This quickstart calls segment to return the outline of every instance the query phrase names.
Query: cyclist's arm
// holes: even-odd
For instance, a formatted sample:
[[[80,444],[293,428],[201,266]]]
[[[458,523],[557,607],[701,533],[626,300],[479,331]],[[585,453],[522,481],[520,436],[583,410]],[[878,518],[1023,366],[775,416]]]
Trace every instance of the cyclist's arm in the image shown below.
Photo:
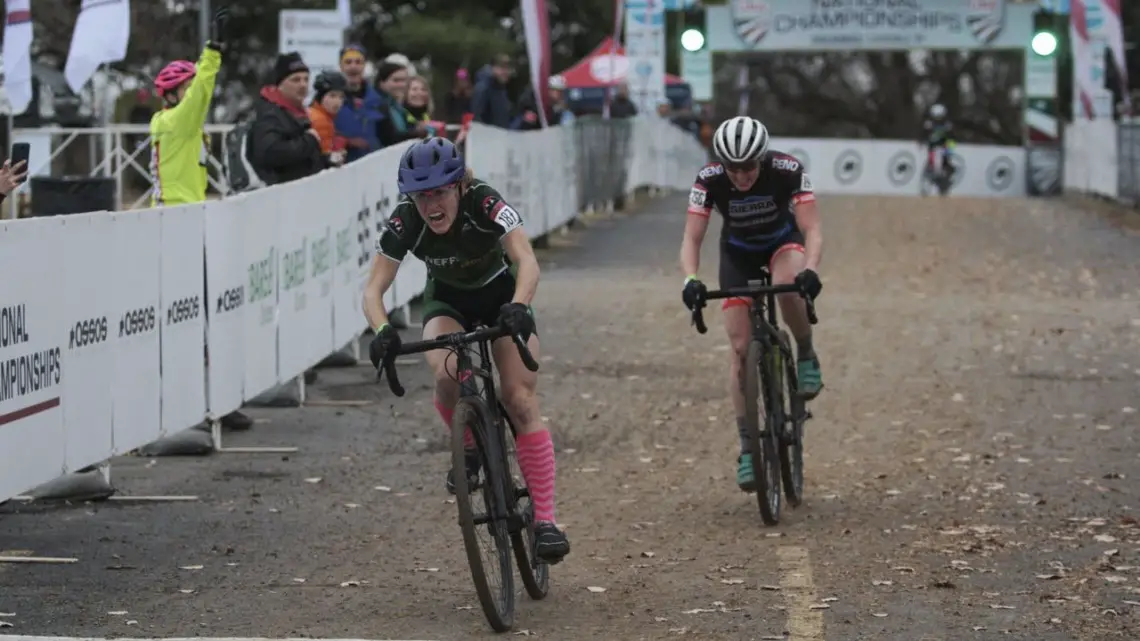
[[[540,268],[532,246],[525,230],[520,226],[502,236],[501,241],[505,251],[513,264],[517,266],[515,293],[512,302],[529,305],[532,301],[536,292],[540,276]]]
[[[540,269],[520,214],[504,200],[498,192],[484,185],[486,196],[482,201],[482,214],[486,215],[501,231],[500,242],[509,259],[517,268],[515,292],[512,302],[530,305],[539,283]]]
[[[809,176],[801,170],[795,178],[798,182],[792,194],[791,199],[794,206],[794,213],[797,226],[804,237],[805,261],[805,269],[817,271],[820,263],[822,252],[822,237],[821,224],[815,195]]]
[[[363,297],[363,310],[371,328],[377,329],[388,322],[388,315],[383,302],[383,298],[395,279],[402,261],[408,251],[405,241],[405,227],[398,209],[389,219],[376,242],[376,251]]]
[[[197,65],[197,71],[181,101],[173,108],[167,111],[167,125],[170,130],[179,134],[199,136],[207,117],[214,92],[221,61],[221,52],[208,44],[203,50]]]
[[[698,177],[690,192],[686,221],[680,252],[680,263],[685,276],[693,276],[698,273],[700,264],[700,248],[708,229],[712,208],[711,199],[708,194],[706,183]]]
[[[389,322],[387,311],[384,306],[383,298],[394,281],[401,263],[385,255],[377,254],[373,260],[369,277],[363,296],[363,310],[370,327],[375,330]]]

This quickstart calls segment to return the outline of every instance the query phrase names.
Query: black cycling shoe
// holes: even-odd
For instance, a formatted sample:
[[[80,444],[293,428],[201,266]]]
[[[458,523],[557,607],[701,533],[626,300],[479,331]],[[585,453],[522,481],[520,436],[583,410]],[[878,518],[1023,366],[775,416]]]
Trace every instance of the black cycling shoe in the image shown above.
[[[481,467],[481,461],[476,451],[468,450],[465,455],[465,464],[468,482],[468,492],[473,491],[478,485],[478,480]],[[446,478],[446,489],[449,494],[455,495],[454,469],[449,469]]]
[[[539,522],[535,528],[535,553],[538,558],[552,565],[561,561],[570,552],[570,546],[567,536],[552,523],[546,522]]]

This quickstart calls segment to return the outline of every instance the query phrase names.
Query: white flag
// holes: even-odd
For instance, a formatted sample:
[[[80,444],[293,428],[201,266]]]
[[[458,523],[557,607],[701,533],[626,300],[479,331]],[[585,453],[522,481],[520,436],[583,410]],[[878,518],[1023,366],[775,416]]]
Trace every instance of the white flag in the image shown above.
[[[65,68],[65,75],[69,85],[78,94],[102,64],[120,61],[125,58],[130,37],[130,11],[129,0],[83,0],[80,14],[77,20]]]
[[[352,16],[350,4],[350,0],[337,0],[337,10],[342,22],[343,28],[349,28],[352,24]]]
[[[33,38],[33,28],[30,7],[30,0],[6,0],[6,18],[2,51],[4,71],[4,86],[12,111],[12,115],[20,115],[26,110],[32,99],[31,45]]]

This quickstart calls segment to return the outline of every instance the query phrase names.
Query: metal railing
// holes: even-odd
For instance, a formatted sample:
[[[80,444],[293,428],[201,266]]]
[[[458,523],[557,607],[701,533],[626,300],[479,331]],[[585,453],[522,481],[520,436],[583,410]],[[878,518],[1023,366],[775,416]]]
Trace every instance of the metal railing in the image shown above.
[[[119,210],[148,206],[153,183],[150,171],[150,147],[149,124],[117,124],[95,128],[70,128],[52,127],[13,130],[13,139],[19,138],[50,137],[50,154],[46,160],[32,160],[31,175],[63,175],[110,178],[115,181],[115,207]],[[206,125],[205,131],[210,137],[210,152],[207,156],[208,186],[224,197],[229,190],[225,177],[223,160],[226,156],[225,134],[235,125]],[[127,187],[131,184],[145,185],[141,194],[129,194]]]

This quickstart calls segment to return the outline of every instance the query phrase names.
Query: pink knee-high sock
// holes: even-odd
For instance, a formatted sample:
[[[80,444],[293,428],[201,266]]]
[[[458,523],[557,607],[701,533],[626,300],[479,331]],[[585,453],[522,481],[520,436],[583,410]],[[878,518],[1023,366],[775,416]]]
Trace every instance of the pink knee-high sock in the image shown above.
[[[454,412],[454,408],[445,407],[438,399],[434,399],[434,404],[437,411],[445,424],[445,428],[450,431],[452,424]],[[467,449],[475,449],[475,442],[470,429],[465,429],[464,438],[464,444]]]
[[[534,507],[536,520],[540,522],[554,522],[555,479],[556,469],[553,445],[549,431],[544,429],[540,431],[526,434],[519,434],[516,439],[516,453],[520,469],[527,484]]]

